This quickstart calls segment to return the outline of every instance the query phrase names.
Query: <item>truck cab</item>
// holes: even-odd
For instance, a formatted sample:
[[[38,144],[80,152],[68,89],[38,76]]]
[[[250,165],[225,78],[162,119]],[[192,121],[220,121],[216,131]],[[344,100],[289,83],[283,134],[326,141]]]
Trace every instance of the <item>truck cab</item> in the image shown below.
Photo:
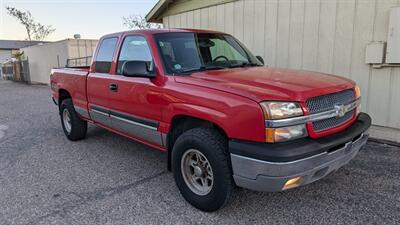
[[[254,55],[241,43],[231,35],[215,31],[182,29],[158,29],[121,32],[104,36],[100,39],[90,67],[52,69],[51,74],[52,98],[59,108],[62,128],[68,139],[75,141],[85,138],[88,122],[152,147],[168,154],[167,166],[173,172],[176,183],[183,197],[194,206],[205,211],[214,211],[225,205],[236,186],[259,191],[282,191],[311,183],[321,179],[349,162],[367,141],[371,118],[360,110],[361,97],[359,88],[354,81],[338,76],[314,72],[265,67],[262,58]]]

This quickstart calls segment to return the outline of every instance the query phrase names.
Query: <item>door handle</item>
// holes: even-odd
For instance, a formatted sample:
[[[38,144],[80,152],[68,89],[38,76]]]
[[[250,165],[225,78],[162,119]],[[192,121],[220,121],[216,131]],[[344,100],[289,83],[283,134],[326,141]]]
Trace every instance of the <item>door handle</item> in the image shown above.
[[[110,90],[115,92],[118,91],[118,85],[116,84],[110,84],[109,88]]]

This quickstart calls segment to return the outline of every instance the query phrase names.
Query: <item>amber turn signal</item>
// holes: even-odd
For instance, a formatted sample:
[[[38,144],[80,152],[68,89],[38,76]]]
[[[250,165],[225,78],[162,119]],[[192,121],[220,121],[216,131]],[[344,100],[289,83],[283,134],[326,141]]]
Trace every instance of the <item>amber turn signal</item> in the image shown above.
[[[267,128],[266,127],[265,132],[266,138],[265,136],[265,141],[269,143],[280,142],[282,142],[296,139],[307,136],[307,131],[304,123],[300,125],[296,125],[294,126],[275,128]]]
[[[283,188],[283,190],[285,190],[299,186],[302,182],[302,178],[300,177],[294,177],[296,178],[289,179],[285,184]]]
[[[356,99],[360,98],[361,96],[361,91],[359,86],[357,84],[355,87],[355,95]]]

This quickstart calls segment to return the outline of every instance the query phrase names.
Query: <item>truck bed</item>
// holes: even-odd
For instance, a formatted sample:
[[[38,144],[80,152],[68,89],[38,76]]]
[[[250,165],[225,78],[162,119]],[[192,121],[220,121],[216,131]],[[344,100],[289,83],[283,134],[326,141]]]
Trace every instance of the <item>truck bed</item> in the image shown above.
[[[70,71],[74,71],[89,72],[90,68],[90,66],[78,66],[80,67],[76,66],[78,67],[68,67],[56,68],[52,69],[52,73],[54,71],[61,72]]]
[[[87,76],[89,73],[90,68],[86,67],[72,68],[69,67],[65,68],[51,69],[51,84],[53,93],[53,97],[54,96],[58,97],[59,93],[64,90],[68,90],[68,93],[71,93],[74,106],[87,110],[88,105],[87,104],[87,92],[86,88],[87,82]]]

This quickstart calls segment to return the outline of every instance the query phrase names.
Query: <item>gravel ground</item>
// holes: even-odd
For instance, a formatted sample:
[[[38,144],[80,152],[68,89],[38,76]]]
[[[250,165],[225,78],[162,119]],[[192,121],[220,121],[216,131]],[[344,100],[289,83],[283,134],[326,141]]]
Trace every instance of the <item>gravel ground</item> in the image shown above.
[[[174,183],[172,174],[166,170],[166,155],[158,151],[94,126],[90,126],[87,139],[77,142],[69,142],[63,134],[56,107],[51,101],[49,88],[42,86],[32,86],[0,80],[0,224],[244,224],[400,224],[400,148],[387,145],[369,142],[354,160],[344,167],[320,181],[307,186],[280,193],[260,193],[239,188],[226,208],[214,213],[204,213],[190,206],[181,196]]]

